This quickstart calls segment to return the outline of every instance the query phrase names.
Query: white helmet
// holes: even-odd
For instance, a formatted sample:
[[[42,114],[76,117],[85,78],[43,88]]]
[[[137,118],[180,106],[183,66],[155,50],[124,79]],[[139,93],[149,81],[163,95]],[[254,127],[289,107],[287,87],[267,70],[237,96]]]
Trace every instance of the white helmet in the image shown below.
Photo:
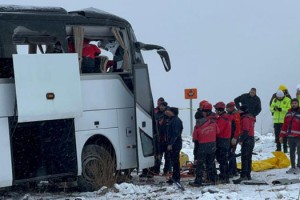
[[[284,94],[282,90],[278,90],[276,94],[276,97],[279,98],[283,98],[284,96]]]

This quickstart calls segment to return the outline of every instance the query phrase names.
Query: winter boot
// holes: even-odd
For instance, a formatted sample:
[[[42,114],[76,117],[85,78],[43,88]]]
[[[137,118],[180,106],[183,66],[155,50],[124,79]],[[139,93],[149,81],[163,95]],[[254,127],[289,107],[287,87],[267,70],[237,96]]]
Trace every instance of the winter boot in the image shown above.
[[[195,182],[189,182],[189,185],[193,187],[201,187],[202,185],[202,183],[194,181]]]

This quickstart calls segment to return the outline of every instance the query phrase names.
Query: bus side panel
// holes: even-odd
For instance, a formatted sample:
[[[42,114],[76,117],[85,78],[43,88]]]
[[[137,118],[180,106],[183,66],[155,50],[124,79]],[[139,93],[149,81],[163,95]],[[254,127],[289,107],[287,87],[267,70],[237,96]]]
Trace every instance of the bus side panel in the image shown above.
[[[81,117],[75,118],[75,129],[76,131],[80,131],[98,129],[117,128],[118,126],[118,122],[116,118],[117,117],[117,113],[115,109],[113,110],[99,110],[87,111],[83,112],[82,116]]]
[[[89,110],[93,110],[106,109],[104,110],[123,108],[134,107],[134,98],[131,92],[127,89],[125,84],[118,75],[108,75],[104,74],[106,75],[101,75],[81,76],[81,86],[83,106],[84,111]],[[115,118],[111,120],[116,120]]]
[[[118,141],[119,140],[118,135],[118,128],[112,128],[108,129],[91,130],[83,131],[79,131],[75,133],[76,135],[76,147],[77,151],[78,169],[78,175],[81,175],[82,171],[81,156],[84,145],[89,138],[96,135],[101,135],[105,137],[112,143],[113,147],[115,150],[117,162],[117,169],[120,169],[120,163],[118,162],[120,159],[120,151],[118,145],[119,144]]]
[[[121,157],[120,164],[122,169],[136,168],[137,167],[136,146],[136,135],[135,130],[134,115],[134,111],[133,107],[128,109],[118,109],[119,134],[119,145]]]
[[[11,153],[10,144],[9,133],[8,118],[0,118],[0,187],[4,187],[11,186],[12,184],[13,179],[12,174],[12,168]]]

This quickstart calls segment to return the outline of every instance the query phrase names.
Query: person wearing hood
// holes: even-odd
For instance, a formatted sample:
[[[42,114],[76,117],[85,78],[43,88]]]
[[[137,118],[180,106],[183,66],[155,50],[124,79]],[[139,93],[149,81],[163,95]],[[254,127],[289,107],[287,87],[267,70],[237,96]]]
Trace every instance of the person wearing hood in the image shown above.
[[[292,174],[299,174],[300,172],[300,116],[299,99],[295,98],[291,100],[291,108],[287,113],[284,119],[284,121],[280,134],[280,140],[279,138],[280,143],[283,143],[283,138],[287,137],[290,150],[290,154],[291,168],[285,173]],[[296,165],[295,161],[296,155],[295,157],[296,152],[297,150],[297,165]]]
[[[167,137],[168,135],[167,144],[167,151],[169,151],[172,165],[173,169],[172,178],[171,178],[166,182],[173,185],[174,181],[176,182],[180,182],[180,163],[179,161],[180,151],[182,147],[182,137],[183,125],[181,120],[178,116],[178,108],[172,107],[170,107],[166,109],[165,113],[169,118],[169,120],[167,128]]]
[[[286,114],[290,108],[291,106],[291,100],[289,97],[285,96],[284,92],[282,90],[278,90],[276,94],[276,98],[274,99],[273,100],[270,106],[270,111],[272,112],[273,118],[274,130],[276,147],[276,151],[281,151],[281,144],[279,141],[279,136],[284,120]],[[283,147],[284,153],[287,153],[288,152],[287,147],[287,138],[284,138],[283,143]]]
[[[259,97],[257,96],[256,92],[256,88],[251,88],[251,90],[247,93],[241,95],[235,98],[234,101],[235,104],[237,109],[238,109],[242,106],[240,105],[247,105],[249,114],[255,117],[261,112],[261,101]]]
[[[255,145],[254,134],[254,128],[255,118],[251,115],[249,113],[248,107],[247,105],[244,105],[240,106],[239,111],[241,119],[241,127],[240,134],[238,142],[241,146],[241,163],[242,167],[240,177],[238,180],[242,181],[243,180],[251,180],[252,157],[253,150]]]
[[[289,92],[286,86],[282,84],[278,87],[278,90],[276,91],[280,91],[279,90],[283,91],[284,95],[290,99],[292,99],[290,94],[289,93]],[[275,92],[272,96],[270,100],[269,105],[271,106],[273,100],[276,99],[276,93],[278,92]]]

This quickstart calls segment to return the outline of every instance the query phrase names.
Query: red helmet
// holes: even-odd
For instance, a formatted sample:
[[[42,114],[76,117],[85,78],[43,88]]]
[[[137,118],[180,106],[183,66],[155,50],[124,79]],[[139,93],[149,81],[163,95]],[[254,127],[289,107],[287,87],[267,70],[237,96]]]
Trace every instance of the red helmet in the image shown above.
[[[202,100],[199,104],[199,108],[203,108],[201,107],[206,103],[208,103],[208,101],[206,100]]]
[[[221,101],[217,103],[214,105],[215,110],[216,109],[225,109],[225,103]]]
[[[202,107],[202,111],[211,111],[212,109],[212,104],[211,104],[208,102],[207,102],[203,104]]]
[[[225,106],[228,108],[234,108],[235,107],[235,103],[234,102],[230,102]]]

